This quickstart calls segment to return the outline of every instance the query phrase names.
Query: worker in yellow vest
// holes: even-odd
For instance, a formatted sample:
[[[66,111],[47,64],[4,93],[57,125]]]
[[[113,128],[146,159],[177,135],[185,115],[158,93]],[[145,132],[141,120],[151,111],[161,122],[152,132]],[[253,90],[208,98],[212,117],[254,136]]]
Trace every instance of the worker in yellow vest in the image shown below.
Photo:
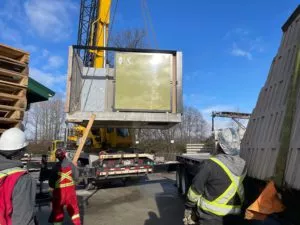
[[[238,223],[226,223],[227,219],[241,213],[241,205],[242,207],[244,197],[243,180],[246,174],[246,170],[245,161],[239,157],[238,152],[233,149],[223,149],[218,145],[218,154],[203,162],[199,169],[198,173],[194,178],[191,187],[190,187],[187,195],[186,208],[184,218],[184,224],[195,224],[192,218],[193,212],[196,212],[198,222],[202,225],[220,225],[227,224],[234,225]]]

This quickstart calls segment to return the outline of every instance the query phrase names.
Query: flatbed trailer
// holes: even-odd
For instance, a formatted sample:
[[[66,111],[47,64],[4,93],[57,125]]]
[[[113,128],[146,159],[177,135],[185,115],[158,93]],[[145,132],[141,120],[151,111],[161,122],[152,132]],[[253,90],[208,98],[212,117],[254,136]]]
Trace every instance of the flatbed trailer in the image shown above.
[[[97,183],[105,181],[109,182],[109,181],[117,179],[125,181],[131,177],[141,177],[153,172],[154,161],[153,160],[153,155],[149,154],[141,153],[113,153],[98,155],[85,153],[83,152],[80,156],[78,162],[79,175],[79,179],[87,186],[90,184],[96,185]],[[49,180],[49,174],[56,162],[47,162],[47,169],[41,171],[42,180]],[[75,151],[67,150],[68,153],[67,156],[71,161],[74,156]]]
[[[145,176],[146,175],[153,172],[153,162],[152,155],[143,153],[117,153],[115,154],[105,154],[98,156],[100,158],[96,160],[95,156],[90,157],[89,164],[81,168],[82,170],[81,176],[89,182],[87,183],[91,183],[95,184],[99,181],[115,179],[123,179],[131,177]]]
[[[117,179],[125,181],[128,179],[126,178],[135,177],[145,176],[148,174],[153,172],[153,159],[151,154],[139,153],[127,153],[114,153],[95,155],[86,153],[82,153],[79,159],[78,167],[80,172],[80,179],[87,185],[91,184],[96,185],[100,182],[113,180]],[[72,154],[69,154],[68,158],[72,159]]]
[[[206,160],[210,158],[211,154],[209,153],[201,153],[197,154],[184,154],[176,157],[176,159],[179,163],[177,167],[176,174],[176,184],[179,191],[181,193],[184,195],[187,193],[188,189],[191,184],[194,177],[197,173],[200,165],[202,163]]]

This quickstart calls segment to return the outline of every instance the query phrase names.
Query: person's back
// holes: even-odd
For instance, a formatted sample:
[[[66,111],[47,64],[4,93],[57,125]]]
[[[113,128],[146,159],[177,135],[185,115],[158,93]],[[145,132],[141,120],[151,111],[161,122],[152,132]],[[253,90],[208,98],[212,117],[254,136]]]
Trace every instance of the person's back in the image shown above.
[[[66,171],[71,170],[71,176],[74,181],[77,181],[78,179],[78,170],[71,161],[66,158],[65,158],[61,161],[57,162],[53,168],[52,169],[49,179],[49,186],[54,189],[56,188],[55,185],[55,184],[59,177],[59,173],[63,172],[61,171]]]
[[[192,208],[197,207],[197,211],[199,218],[200,224],[211,224],[215,225],[222,224],[225,217],[226,216],[240,213],[241,206],[243,201],[243,188],[242,181],[246,173],[245,161],[238,156],[234,156],[223,154],[219,154],[204,162],[199,168],[199,172],[195,177],[188,193],[188,199],[186,203],[187,208]]]
[[[55,224],[62,224],[64,217],[64,206],[65,206],[72,220],[75,225],[79,225],[81,224],[79,211],[75,187],[75,183],[78,178],[78,171],[74,164],[66,158],[66,152],[62,149],[58,149],[56,152],[56,158],[60,160],[56,164],[52,170],[49,180],[49,186],[53,189],[52,212],[48,221]]]
[[[20,130],[16,128],[12,128],[3,133],[0,139],[0,225],[34,225],[34,212],[36,188],[36,184],[26,170],[22,169],[23,165],[20,161],[15,161],[11,159],[20,159],[24,153],[24,150],[27,145],[25,141],[25,134]]]

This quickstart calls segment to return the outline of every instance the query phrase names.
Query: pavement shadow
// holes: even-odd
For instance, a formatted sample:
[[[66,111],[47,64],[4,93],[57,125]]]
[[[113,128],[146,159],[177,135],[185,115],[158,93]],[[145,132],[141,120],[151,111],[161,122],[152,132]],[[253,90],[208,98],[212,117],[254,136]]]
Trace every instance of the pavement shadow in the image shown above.
[[[39,201],[36,205],[36,218],[39,223],[39,225],[51,225],[51,223],[47,223],[52,210],[51,209],[51,199],[49,198],[43,201]],[[84,219],[86,207],[88,206],[88,202],[91,197],[95,194],[96,194],[98,190],[96,190],[91,193],[82,195],[77,195],[77,199],[80,213],[81,224],[83,225],[84,223]],[[66,225],[73,225],[73,223],[70,217],[66,211],[65,209],[65,216],[63,224]]]
[[[184,205],[184,199],[179,195],[176,187],[175,186],[175,181],[166,177],[163,179],[155,181],[159,182],[163,190],[161,193],[157,193],[155,197],[156,203],[158,209],[158,213],[152,212],[154,211],[149,211],[148,214],[149,218],[144,222],[144,225],[164,225],[168,224],[177,225],[183,225]]]

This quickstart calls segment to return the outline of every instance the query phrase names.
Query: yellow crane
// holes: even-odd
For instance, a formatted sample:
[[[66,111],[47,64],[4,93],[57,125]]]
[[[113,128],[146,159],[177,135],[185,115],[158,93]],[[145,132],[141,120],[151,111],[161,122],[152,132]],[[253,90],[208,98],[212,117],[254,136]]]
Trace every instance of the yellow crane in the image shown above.
[[[90,0],[89,5],[92,6],[88,9],[90,14],[95,13],[96,17],[92,18],[92,22],[89,29],[87,29],[87,35],[85,39],[87,45],[94,46],[105,47],[107,46],[109,30],[110,16],[111,6],[112,0]],[[128,129],[112,128],[92,128],[90,132],[89,131],[87,145],[94,149],[101,149],[103,143],[109,147],[115,148],[124,147],[128,147],[132,146],[133,142],[133,138]],[[91,66],[97,68],[105,68],[107,56],[105,50],[87,50],[92,57]],[[84,132],[85,127],[81,125],[76,125],[70,129],[70,134],[67,138],[67,142],[72,142],[76,145],[79,145],[80,140]],[[51,147],[50,154],[50,161],[55,161],[55,154],[56,150],[60,147],[63,141],[59,140],[54,140]],[[82,13],[87,12],[87,8],[83,9],[81,8],[81,12],[80,19],[82,15]],[[79,25],[79,31],[78,37],[80,38],[81,34],[80,27],[82,28],[84,26]],[[83,7],[82,4],[86,1],[82,1],[80,6]]]
[[[90,45],[92,45],[102,47],[106,47],[108,38],[109,25],[110,21],[111,0],[99,0],[98,3],[97,15],[98,15],[96,20],[92,23]],[[106,63],[106,52],[103,50],[93,50],[90,52],[94,53],[94,63],[93,67],[98,68],[104,68]]]

